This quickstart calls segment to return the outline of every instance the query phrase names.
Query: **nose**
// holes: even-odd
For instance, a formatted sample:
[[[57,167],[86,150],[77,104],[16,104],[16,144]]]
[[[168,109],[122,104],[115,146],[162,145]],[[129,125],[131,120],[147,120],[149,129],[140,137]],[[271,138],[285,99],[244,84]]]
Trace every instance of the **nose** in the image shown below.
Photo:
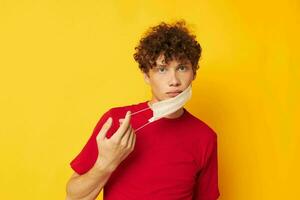
[[[179,86],[181,84],[179,78],[177,76],[176,72],[172,72],[171,74],[170,72],[169,85],[170,86]]]

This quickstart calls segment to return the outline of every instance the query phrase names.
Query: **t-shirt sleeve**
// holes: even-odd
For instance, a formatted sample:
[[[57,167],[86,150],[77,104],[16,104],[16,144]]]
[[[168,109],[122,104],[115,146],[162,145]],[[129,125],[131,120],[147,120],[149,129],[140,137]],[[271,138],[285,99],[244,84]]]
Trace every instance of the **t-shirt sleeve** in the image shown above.
[[[194,197],[193,200],[217,200],[220,195],[218,185],[218,168],[217,147],[217,135],[213,133],[213,138],[210,142],[208,146],[208,156],[207,161],[205,165],[200,171],[197,177],[196,182],[194,193]]]
[[[98,155],[98,150],[96,138],[103,125],[111,115],[111,110],[108,110],[108,111],[104,113],[95,126],[91,135],[87,142],[83,148],[80,152],[70,163],[71,168],[76,172],[81,175],[85,173],[91,169],[95,163],[97,159]]]

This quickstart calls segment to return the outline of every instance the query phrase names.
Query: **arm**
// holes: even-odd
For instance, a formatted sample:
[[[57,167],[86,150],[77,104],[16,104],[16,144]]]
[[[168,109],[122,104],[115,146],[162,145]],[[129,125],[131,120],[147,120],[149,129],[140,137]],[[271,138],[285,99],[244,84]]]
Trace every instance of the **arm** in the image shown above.
[[[96,141],[96,149],[98,149],[98,157],[93,166],[87,171],[83,172],[74,173],[68,182],[66,189],[67,195],[66,200],[93,200],[97,197],[104,186],[113,172],[126,157],[133,151],[135,144],[136,136],[130,124],[130,112],[127,112],[125,119],[120,121],[121,124],[119,128],[112,137],[106,139],[106,135],[112,124],[112,119],[110,118],[104,123],[100,131],[95,139]],[[78,165],[74,169],[78,170]],[[81,175],[77,174],[80,173]]]
[[[66,200],[94,200],[99,194],[111,175],[113,171],[107,168],[102,167],[99,165],[95,165],[95,166],[91,168],[88,172],[82,175],[80,175],[75,172],[69,180],[67,184],[66,190],[67,194]]]
[[[217,200],[220,195],[220,194],[218,186],[218,172],[217,141],[217,136],[218,135],[214,134],[212,139],[209,142],[207,153],[208,156],[206,164],[203,167],[199,173],[197,177],[195,186],[193,200]]]

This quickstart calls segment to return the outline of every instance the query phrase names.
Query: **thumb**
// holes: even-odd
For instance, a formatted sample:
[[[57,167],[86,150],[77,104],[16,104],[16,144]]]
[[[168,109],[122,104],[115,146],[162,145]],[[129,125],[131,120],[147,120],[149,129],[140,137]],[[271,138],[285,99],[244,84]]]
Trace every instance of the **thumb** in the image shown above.
[[[98,140],[96,141],[100,141],[105,139],[106,135],[112,124],[112,119],[113,118],[109,117],[102,127],[98,134],[96,139]]]

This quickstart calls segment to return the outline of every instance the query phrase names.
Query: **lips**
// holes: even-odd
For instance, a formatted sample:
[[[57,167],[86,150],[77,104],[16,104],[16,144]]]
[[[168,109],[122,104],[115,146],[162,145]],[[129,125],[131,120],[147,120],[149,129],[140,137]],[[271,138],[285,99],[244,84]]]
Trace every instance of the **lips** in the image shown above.
[[[181,93],[183,91],[179,90],[175,90],[177,91],[173,91],[167,92],[167,94],[172,93]]]
[[[177,90],[175,91],[167,92],[166,94],[169,96],[174,97],[181,93],[182,91]]]

